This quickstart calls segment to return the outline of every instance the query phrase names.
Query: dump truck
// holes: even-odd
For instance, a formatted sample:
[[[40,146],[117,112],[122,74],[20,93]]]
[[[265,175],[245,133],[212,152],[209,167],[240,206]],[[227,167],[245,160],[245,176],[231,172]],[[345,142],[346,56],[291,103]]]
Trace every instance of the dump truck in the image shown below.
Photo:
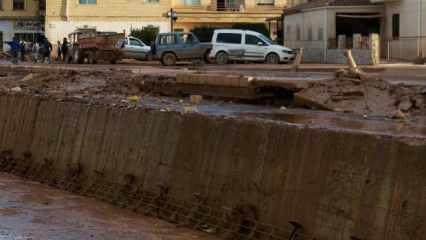
[[[100,61],[108,62],[113,64],[122,58],[123,54],[118,45],[118,42],[125,37],[125,33],[109,32],[100,32],[93,28],[87,28],[83,29],[79,29],[69,34],[69,38],[71,43],[71,47],[69,51],[69,55],[67,57],[67,62],[70,63],[80,64],[83,63],[94,64]]]

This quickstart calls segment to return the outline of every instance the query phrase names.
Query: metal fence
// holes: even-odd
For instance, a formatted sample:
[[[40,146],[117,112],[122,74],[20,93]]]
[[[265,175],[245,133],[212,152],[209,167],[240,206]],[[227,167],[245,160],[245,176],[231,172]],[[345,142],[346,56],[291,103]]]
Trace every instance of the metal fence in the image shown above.
[[[426,36],[424,37],[404,37],[397,39],[384,41],[382,48],[382,56],[388,60],[408,60],[410,61],[415,59],[422,53],[423,57],[426,57]]]

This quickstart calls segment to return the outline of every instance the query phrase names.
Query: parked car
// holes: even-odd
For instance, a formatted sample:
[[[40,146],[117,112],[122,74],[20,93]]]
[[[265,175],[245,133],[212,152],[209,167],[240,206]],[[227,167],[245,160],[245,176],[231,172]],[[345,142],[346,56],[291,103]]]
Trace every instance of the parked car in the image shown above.
[[[122,50],[123,54],[123,58],[127,59],[148,60],[150,56],[151,48],[151,47],[147,45],[142,41],[139,39],[135,37],[130,36],[122,39],[118,42],[118,47]]]
[[[268,38],[262,34],[254,31],[230,29],[221,29],[219,30],[215,30],[212,39],[213,47],[209,57],[213,59],[219,64],[225,64],[230,60],[253,61],[259,61],[271,64],[276,64],[282,62],[288,62],[294,60],[295,56],[295,52],[291,49],[274,43]]]
[[[211,43],[201,43],[195,35],[191,33],[182,33],[175,32],[171,33],[166,33],[158,34],[154,43],[151,48],[152,52],[154,58],[160,60],[162,64],[166,66],[175,65],[177,61],[184,60],[207,60],[212,47]]]

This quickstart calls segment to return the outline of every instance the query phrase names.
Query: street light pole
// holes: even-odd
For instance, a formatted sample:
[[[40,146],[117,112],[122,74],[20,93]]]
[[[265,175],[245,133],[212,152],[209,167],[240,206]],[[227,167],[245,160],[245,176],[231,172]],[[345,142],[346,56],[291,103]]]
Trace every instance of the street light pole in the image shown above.
[[[167,15],[170,19],[170,24],[171,32],[174,32],[174,22],[177,20],[178,16],[177,18],[177,13],[172,9],[174,8],[171,8]]]
[[[170,20],[171,32],[174,32],[174,28],[173,24],[174,20],[173,19],[173,8],[171,8],[170,11],[171,17],[170,15]]]
[[[419,15],[419,34],[420,50],[419,48],[420,53],[420,57],[422,58],[424,57],[423,44],[423,13],[423,0],[420,0],[419,13],[420,17]]]

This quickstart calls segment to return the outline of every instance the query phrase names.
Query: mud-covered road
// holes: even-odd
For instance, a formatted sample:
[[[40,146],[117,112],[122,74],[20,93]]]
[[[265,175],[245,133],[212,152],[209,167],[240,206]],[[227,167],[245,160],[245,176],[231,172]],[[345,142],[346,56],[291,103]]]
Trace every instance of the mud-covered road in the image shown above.
[[[178,240],[215,239],[213,236],[179,227],[154,218],[144,217],[123,209],[119,209],[108,204],[96,200],[78,196],[37,183],[24,180],[4,173],[0,173],[0,240],[91,240],[135,240],[139,239],[148,240],[160,239],[165,240]]]

